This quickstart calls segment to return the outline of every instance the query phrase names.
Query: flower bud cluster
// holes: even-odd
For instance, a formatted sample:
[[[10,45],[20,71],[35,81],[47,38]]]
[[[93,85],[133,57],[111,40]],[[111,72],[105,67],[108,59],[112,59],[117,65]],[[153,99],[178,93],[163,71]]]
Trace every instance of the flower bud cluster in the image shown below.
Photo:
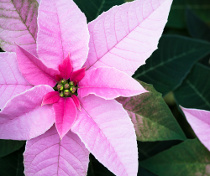
[[[54,88],[54,90],[58,91],[61,98],[62,97],[71,97],[71,95],[76,94],[77,88],[74,84],[74,82],[69,80],[62,79]]]

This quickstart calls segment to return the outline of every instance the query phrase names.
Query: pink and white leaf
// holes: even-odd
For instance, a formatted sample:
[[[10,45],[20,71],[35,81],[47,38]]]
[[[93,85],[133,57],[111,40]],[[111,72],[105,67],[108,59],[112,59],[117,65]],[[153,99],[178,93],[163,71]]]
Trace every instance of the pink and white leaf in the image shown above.
[[[81,99],[82,105],[82,111],[78,113],[78,118],[72,127],[72,131],[77,134],[85,145],[88,150],[106,167],[112,172],[117,175],[123,176],[128,175],[132,176],[137,175],[138,167],[138,155],[136,137],[133,125],[127,113],[119,103],[114,100],[105,100],[101,98],[91,95],[86,97]]]
[[[71,127],[75,120],[77,116],[77,109],[75,104],[71,97],[67,98],[60,98],[58,102],[54,104],[53,105],[55,113],[55,122],[56,128],[61,139],[62,139],[71,128]]]
[[[9,100],[0,113],[0,139],[24,140],[27,140],[38,136],[42,134],[50,128],[54,124],[55,120],[54,110],[51,105],[46,105],[42,107],[41,106],[43,96],[52,90],[52,88],[48,86],[36,86],[16,96]]]
[[[59,71],[48,68],[37,58],[33,55],[28,52],[22,48],[18,46],[17,45],[16,51],[19,69],[23,75],[27,80],[27,81],[33,85],[37,85],[44,84],[52,86],[52,87],[55,86],[56,82],[55,80],[55,76],[59,74]]]
[[[44,134],[38,137],[31,140],[27,141],[24,156],[25,175],[30,176],[35,176],[33,175],[40,176],[48,175],[67,176],[84,176],[87,174],[87,170],[89,161],[89,153],[77,135],[69,131],[61,141],[60,138],[54,126]]]
[[[113,99],[118,97],[121,96],[127,97],[137,95],[142,93],[147,92],[137,81],[132,78],[127,74],[121,71],[114,68],[106,67],[101,67],[93,69],[87,71],[85,76],[79,83],[79,85],[78,94],[82,97],[86,96],[90,94],[94,94],[105,99]]]
[[[95,20],[89,23],[88,27],[90,34],[90,41],[89,45],[90,49],[87,61],[86,63],[87,69],[98,68],[96,67],[105,66],[114,67],[131,75],[134,73],[139,66],[145,64],[145,60],[157,49],[158,42],[160,37],[162,33],[167,20],[172,0],[137,0],[132,2],[124,4],[120,6],[116,6],[101,15]]]
[[[76,70],[80,69],[87,59],[88,51],[89,34],[88,32],[86,19],[85,15],[84,15],[73,1],[74,0],[50,0],[52,1],[46,0],[40,1],[38,20],[38,35],[37,40],[38,52],[37,50],[39,56],[46,65],[51,68],[58,69],[57,67],[70,52],[73,68]]]
[[[36,48],[37,26],[37,17],[38,5],[36,1],[37,0],[12,0],[14,1],[8,0],[1,1],[0,2],[0,46],[3,50],[11,52],[11,51],[15,51],[16,47],[17,44],[23,47],[32,53],[36,55]]]
[[[15,53],[3,52],[1,53],[0,54],[0,62],[1,60],[0,69],[0,109],[2,109],[6,102],[14,96],[31,88],[32,87],[25,79],[21,74],[18,68],[18,67],[16,59],[16,55]]]
[[[203,145],[210,151],[210,111],[195,109],[185,108],[181,107],[181,108],[184,113],[187,120],[191,126],[197,136]]]

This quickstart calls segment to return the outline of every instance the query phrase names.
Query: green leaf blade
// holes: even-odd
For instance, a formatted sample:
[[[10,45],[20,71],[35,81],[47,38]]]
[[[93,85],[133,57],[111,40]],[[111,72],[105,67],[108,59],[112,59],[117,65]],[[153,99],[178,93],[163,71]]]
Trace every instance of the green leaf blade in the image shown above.
[[[197,16],[189,9],[186,10],[187,27],[189,32],[192,37],[200,39],[209,41],[210,43],[210,29],[208,25],[207,25]]]
[[[179,126],[177,122],[168,107],[165,103],[160,93],[157,92],[151,85],[147,85],[146,83],[141,82],[145,89],[146,89],[151,92],[148,92],[137,96],[126,98],[122,97],[118,98],[118,101],[123,104],[123,106],[127,111],[134,125],[136,131],[137,139],[140,141],[154,141],[173,140],[177,139],[178,140],[184,140],[186,139],[185,135]]]
[[[1,167],[0,171],[0,175],[3,176],[24,176],[23,172],[24,168],[23,163],[23,148],[21,148],[21,149],[4,157],[0,158],[0,167]]]
[[[202,65],[203,64],[196,64],[192,71],[182,84],[178,89],[174,91],[175,97],[178,103],[184,107],[189,108],[194,108],[201,109],[210,110],[210,91],[209,93],[210,87],[210,68],[207,67]]]
[[[166,35],[161,38],[159,45],[159,49],[155,51],[149,59],[147,59],[146,64],[140,67],[136,72],[134,76],[135,78],[154,85],[155,89],[165,95],[171,91],[175,89],[180,85],[191,69],[195,62],[202,58],[210,52],[210,43],[201,40],[193,39],[185,37],[173,35]]]
[[[176,28],[183,28],[186,26],[185,17],[185,12],[186,8],[190,8],[192,10],[203,20],[208,23],[210,23],[210,17],[209,19],[210,13],[210,7],[209,0],[174,0],[172,6],[171,11],[169,15],[169,19],[167,25],[167,27]]]
[[[209,167],[210,159],[210,152],[197,140],[199,139],[189,139],[180,144],[175,146],[152,157],[140,163],[141,166],[158,175],[165,176],[169,176],[167,175],[174,176],[181,175],[190,176],[194,176],[199,175],[206,176],[210,175]]]
[[[24,141],[20,141],[6,140],[0,140],[0,157],[3,157],[15,151],[20,149],[25,143]]]

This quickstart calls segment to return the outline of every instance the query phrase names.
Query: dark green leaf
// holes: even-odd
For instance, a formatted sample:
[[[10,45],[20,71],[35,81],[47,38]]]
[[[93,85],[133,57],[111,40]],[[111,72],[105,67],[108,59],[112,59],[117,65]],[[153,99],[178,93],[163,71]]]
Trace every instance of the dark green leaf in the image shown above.
[[[199,61],[199,63],[201,63],[206,66],[209,67],[210,67],[210,54],[208,54],[208,55],[204,57],[204,58]]]
[[[184,107],[189,108],[196,108],[201,109],[210,110],[210,68],[207,67],[200,64],[196,64],[192,71],[189,75],[185,80],[181,86],[174,92],[177,102]]]
[[[210,152],[197,140],[199,139],[189,139],[182,143],[158,154],[140,163],[141,166],[145,168],[158,175],[165,176],[195,176],[199,175],[202,176],[206,176],[210,175],[209,165],[210,161]]]
[[[198,17],[189,9],[187,9],[186,12],[187,25],[188,29],[189,32],[192,37],[205,40],[210,41],[210,27],[207,25]]]
[[[157,175],[152,173],[146,169],[145,169],[141,167],[140,166],[138,172],[137,176],[157,176]]]
[[[21,148],[21,149],[15,152],[4,157],[0,158],[0,175],[3,176],[24,176],[23,171],[24,170],[23,165],[23,152],[24,148]]]
[[[189,8],[193,10],[199,17],[206,22],[210,23],[210,17],[209,19],[210,13],[210,5],[209,0],[174,0],[172,6],[169,16],[169,19],[167,25],[168,27],[179,28],[184,28],[186,24],[185,23],[185,12],[186,8]]]
[[[0,140],[0,157],[6,156],[7,155],[21,148],[25,143],[24,141],[20,141],[4,140]]]
[[[190,36],[188,30],[184,28],[183,29],[175,28],[165,28],[164,30],[164,34],[171,35],[176,35],[187,36],[185,37],[189,36],[188,37]]]
[[[164,95],[178,87],[182,82],[189,72],[192,67],[194,63],[209,53],[210,53],[210,43],[203,41],[195,39],[173,35],[166,35],[161,38],[159,45],[159,49],[154,52],[150,58],[146,60],[146,65],[141,66],[136,72],[134,76],[136,78],[143,81],[154,85],[155,89],[160,92]]]
[[[125,0],[87,0],[74,0],[74,1],[85,14],[87,18],[88,22],[93,20],[99,15],[103,12],[108,10],[115,5],[119,5],[125,2],[123,1]]]
[[[134,125],[136,131],[137,139],[140,141],[153,141],[172,140],[177,139],[181,140],[185,140],[185,136],[171,112],[170,110],[164,101],[161,94],[156,91],[152,86],[142,82],[141,83],[148,92],[137,96],[127,98],[121,97],[117,99],[120,103],[122,103],[124,107],[128,112]]]
[[[178,140],[180,141],[176,140],[178,141],[165,141],[147,142],[142,142],[138,141],[137,140],[138,144],[139,162],[142,162],[141,161],[151,157],[158,153],[168,149],[174,145],[176,145],[180,143],[182,141]],[[140,166],[139,165],[138,175],[136,176],[157,176],[157,175]]]
[[[172,147],[173,146],[178,144],[182,142],[179,140],[171,140],[169,141],[160,141],[150,142],[146,142],[136,141],[138,142],[138,146],[139,160],[140,162],[153,156],[159,153]]]
[[[90,160],[89,165],[88,172],[87,176],[114,176],[114,174],[112,173],[105,167],[99,162],[98,161],[94,156],[90,154]]]
[[[99,162],[98,161],[94,156],[90,154],[90,160],[89,165],[88,172],[87,176],[114,176],[114,174],[112,173],[105,167]],[[139,167],[138,176],[156,176],[156,175],[145,169],[141,167]]]

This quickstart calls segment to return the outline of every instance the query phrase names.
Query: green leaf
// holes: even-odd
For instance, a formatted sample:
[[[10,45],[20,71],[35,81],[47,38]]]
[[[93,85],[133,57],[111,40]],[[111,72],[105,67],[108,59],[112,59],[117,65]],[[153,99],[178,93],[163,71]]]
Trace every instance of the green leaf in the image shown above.
[[[165,176],[209,176],[210,174],[209,166],[210,162],[210,152],[197,140],[199,139],[189,139],[180,144],[158,154],[140,163],[141,166],[158,175]]]
[[[20,149],[25,143],[24,141],[20,141],[6,140],[0,140],[0,157],[6,156],[7,155],[15,151]]]
[[[114,176],[114,174],[112,173],[105,167],[99,162],[98,161],[94,156],[90,154],[90,160],[89,165],[88,172],[87,176]]]
[[[89,23],[91,21],[93,20],[99,15],[103,12],[108,10],[115,5],[120,5],[124,3],[126,1],[122,0],[87,0],[74,0],[74,1],[85,14]]]
[[[87,176],[114,176],[114,174],[112,173],[105,167],[96,159],[95,158],[91,153],[90,156],[90,160],[88,170]],[[147,170],[141,167],[139,167],[138,174],[137,176],[157,176]]]
[[[15,152],[4,157],[0,158],[0,175],[3,176],[24,176],[23,171],[24,170],[23,163],[23,152],[24,148],[21,148],[21,149]]]
[[[138,172],[137,176],[158,176],[156,175],[141,167],[140,166]]]
[[[204,57],[204,58],[199,61],[199,63],[201,63],[206,66],[210,68],[210,54],[208,54],[208,55]]]
[[[204,40],[210,41],[210,27],[207,25],[198,17],[189,9],[187,9],[186,12],[187,25],[188,29],[189,32],[192,37]]]
[[[152,86],[142,82],[141,83],[148,92],[137,96],[127,98],[121,97],[117,99],[119,102],[123,104],[123,106],[128,112],[134,125],[136,131],[137,139],[140,141],[153,141],[172,140],[177,139],[181,140],[185,140],[185,136],[171,112],[170,110],[164,101],[161,94],[156,91]]]
[[[178,144],[182,142],[179,140],[171,140],[169,141],[161,141],[149,142],[145,142],[137,141],[138,145],[139,160],[140,162],[149,158],[155,155],[172,147],[173,146]]]
[[[154,52],[150,58],[146,60],[146,65],[141,66],[135,73],[134,78],[138,79],[153,85],[157,91],[161,92],[164,95],[178,87],[182,82],[189,72],[192,67],[194,63],[209,53],[210,53],[210,43],[208,42],[175,35],[166,35],[161,38],[159,45],[159,49]]]
[[[201,109],[210,110],[210,68],[207,67],[200,64],[196,64],[192,71],[189,75],[185,80],[181,86],[174,92],[177,102],[184,107],[189,108],[194,108]]]
[[[189,8],[193,10],[199,17],[206,22],[210,23],[210,17],[209,19],[210,13],[210,5],[209,0],[174,0],[172,6],[169,16],[169,19],[167,25],[168,27],[177,28],[184,28],[186,24],[185,21],[185,12],[186,8]]]

